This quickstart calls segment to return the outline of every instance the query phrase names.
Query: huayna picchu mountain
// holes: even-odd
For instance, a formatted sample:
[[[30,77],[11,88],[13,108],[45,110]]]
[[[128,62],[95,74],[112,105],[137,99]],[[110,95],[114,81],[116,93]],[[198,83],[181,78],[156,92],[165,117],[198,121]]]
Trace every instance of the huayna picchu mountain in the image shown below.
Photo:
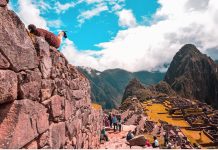
[[[186,44],[188,45],[183,46],[176,54],[173,59],[168,70],[164,79],[172,88],[174,90],[181,96],[186,98],[195,99],[199,100],[206,103],[218,108],[218,66],[211,58],[206,55],[201,53],[195,46],[191,44]]]
[[[91,97],[93,101],[98,103],[102,105],[103,107],[107,109],[114,108],[120,105],[125,88],[127,86],[128,82],[134,78],[136,78],[145,86],[147,86],[158,83],[160,81],[164,79],[165,73],[157,72],[140,71],[138,72],[130,72],[120,69],[111,69],[101,72],[91,68],[83,67],[78,67],[79,70],[89,79],[91,86]]]
[[[211,105],[218,109],[218,65],[211,58],[206,55],[201,53],[194,45],[190,44],[186,44],[178,51],[174,57],[166,74],[164,80],[155,85],[144,87],[139,81],[135,79],[129,82],[125,90],[123,97],[123,101],[129,97],[135,96],[141,101],[143,101],[154,97],[158,97],[161,94],[165,94],[171,96],[173,95],[191,99],[196,99]]]

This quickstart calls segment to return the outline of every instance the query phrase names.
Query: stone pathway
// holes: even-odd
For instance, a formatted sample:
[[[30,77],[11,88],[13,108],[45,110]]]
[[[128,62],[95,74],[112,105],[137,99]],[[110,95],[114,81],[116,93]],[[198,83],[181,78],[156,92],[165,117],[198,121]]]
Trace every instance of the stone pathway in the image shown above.
[[[126,144],[126,136],[129,130],[134,130],[136,126],[132,125],[123,125],[123,130],[120,132],[115,132],[114,134],[113,129],[107,128],[108,131],[107,132],[109,139],[109,141],[107,142],[104,141],[104,143],[100,145],[100,149],[127,149],[131,148]],[[132,146],[131,150],[132,149],[145,149],[145,148],[138,146]]]

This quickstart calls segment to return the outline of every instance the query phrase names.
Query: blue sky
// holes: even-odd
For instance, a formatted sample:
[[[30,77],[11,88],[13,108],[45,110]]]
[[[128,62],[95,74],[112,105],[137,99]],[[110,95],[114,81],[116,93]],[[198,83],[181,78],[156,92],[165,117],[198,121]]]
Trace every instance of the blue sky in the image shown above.
[[[119,26],[118,22],[119,18],[116,11],[112,11],[114,5],[107,5],[108,9],[112,12],[107,11],[103,11],[89,19],[86,20],[81,24],[78,19],[78,16],[83,12],[97,8],[96,7],[96,3],[89,3],[83,2],[78,4],[74,7],[72,7],[59,13],[58,13],[52,9],[47,7],[46,10],[42,10],[41,16],[47,20],[58,20],[61,24],[55,27],[52,24],[48,26],[51,31],[57,33],[57,30],[64,30],[68,31],[68,36],[70,40],[74,41],[74,43],[79,50],[85,50],[90,49],[95,50],[99,50],[100,48],[94,45],[111,40],[116,35],[119,30],[125,29],[125,27]],[[123,2],[116,2],[121,5],[122,5],[122,9],[132,10],[137,22],[144,24],[148,24],[148,22],[145,22],[145,18],[149,19],[155,12],[160,5],[158,4],[156,0],[127,0]],[[43,2],[52,7],[58,4],[65,5],[73,2],[77,3],[79,0],[47,0]],[[19,6],[19,2],[16,0],[11,0],[12,7],[13,6]],[[19,11],[19,7],[14,7],[16,11]],[[36,4],[37,2],[32,1]]]
[[[71,64],[78,66],[86,66],[101,70],[116,68],[121,68],[130,71],[139,71],[143,70],[152,71],[164,71],[167,69],[165,64],[169,64],[175,54],[184,44],[191,43],[196,45],[202,52],[207,54],[214,59],[218,59],[218,32],[217,28],[218,24],[218,19],[217,15],[218,9],[217,0],[10,0],[10,9],[13,9],[19,16],[26,26],[31,23],[35,24],[38,27],[48,29],[56,34],[61,30],[66,30],[69,38],[64,41],[60,50],[66,57]]]

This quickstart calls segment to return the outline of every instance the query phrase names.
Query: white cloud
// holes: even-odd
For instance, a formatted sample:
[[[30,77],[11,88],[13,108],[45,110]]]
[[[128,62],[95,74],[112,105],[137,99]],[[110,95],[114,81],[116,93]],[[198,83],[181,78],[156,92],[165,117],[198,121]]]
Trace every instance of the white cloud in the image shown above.
[[[190,2],[193,0],[158,0],[161,6],[155,14],[154,17],[154,22],[149,26],[144,26],[140,25],[124,30],[119,31],[114,39],[108,42],[98,44],[102,49],[101,51],[90,53],[83,51],[80,52],[74,49],[74,51],[68,50],[63,52],[67,56],[76,52],[76,56],[79,55],[79,57],[67,57],[75,65],[81,65],[95,68],[99,70],[102,70],[114,68],[122,68],[130,71],[149,70],[161,70],[166,63],[170,63],[175,54],[184,44],[191,43],[195,44],[203,53],[218,53],[218,32],[217,28],[218,24],[218,17],[217,19],[218,9],[217,0],[209,0],[206,4],[204,0],[195,0],[195,2]],[[94,54],[100,57],[92,57]]]
[[[99,13],[106,11],[110,13],[115,13],[115,14],[119,11],[124,7],[124,4],[125,0],[81,0],[79,1],[84,2],[88,4],[88,6],[93,7],[93,8],[88,10],[84,10],[77,18],[80,26],[86,21],[94,17],[95,16],[97,16],[101,14]]]
[[[119,17],[119,25],[122,27],[135,27],[137,25],[136,20],[131,10],[128,10],[125,9],[121,10],[121,11],[117,13]]]
[[[62,5],[59,1],[55,3],[55,7],[54,8],[56,12],[56,13],[60,14],[58,13],[63,13],[70,8],[72,8],[76,6],[78,4],[76,2],[72,2],[63,4]]]
[[[53,8],[50,6],[51,5],[47,3],[42,0],[37,0],[39,1],[32,1],[32,2],[37,8],[41,8],[39,9],[43,11],[41,12],[46,12],[51,9]]]
[[[104,5],[103,3],[99,3],[101,4],[95,5],[97,6],[93,9],[82,12],[77,18],[79,23],[80,23],[80,25],[84,23],[86,20],[90,19],[95,16],[97,16],[102,12],[108,10],[108,9],[107,5]]]
[[[113,9],[112,7],[113,11],[117,11],[122,9],[122,6],[118,4],[114,4]]]
[[[100,3],[104,1],[102,0],[85,0],[86,2],[86,3],[90,4],[95,3]]]
[[[96,58],[92,57],[93,52],[91,51],[85,51],[82,53],[77,50],[73,42],[68,39],[66,39],[63,44],[63,46],[61,52],[65,55],[69,62],[69,63],[76,64],[78,66],[86,66],[88,65],[94,67],[98,67],[98,63]]]
[[[19,7],[18,11],[18,15],[20,16],[22,20],[25,24],[25,25],[34,24],[38,27],[48,29],[48,27],[46,21],[41,15],[40,8],[39,9],[36,5],[35,6],[31,0],[18,0]]]
[[[52,21],[48,21],[48,26],[51,27],[56,28],[56,29],[61,27],[62,23],[62,21],[60,20],[50,20]]]

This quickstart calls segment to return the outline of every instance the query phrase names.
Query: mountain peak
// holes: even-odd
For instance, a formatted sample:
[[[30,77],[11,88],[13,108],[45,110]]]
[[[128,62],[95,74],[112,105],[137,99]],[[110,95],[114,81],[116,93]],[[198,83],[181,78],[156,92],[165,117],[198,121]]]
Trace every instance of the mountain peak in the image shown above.
[[[190,44],[186,44],[177,52],[173,59],[167,72],[164,80],[180,95],[183,97],[197,99],[212,105],[217,106],[218,97],[218,93],[216,91],[218,88],[217,70],[217,66],[215,62],[209,57],[206,55],[201,53],[194,45]]]
[[[195,45],[191,44],[187,44],[185,45],[180,49],[178,53],[186,55],[191,54],[201,54],[201,53],[197,48]]]
[[[183,46],[176,54],[173,59],[174,60],[180,61],[182,62],[187,60],[185,59],[189,59],[193,61],[199,60],[201,57],[205,57],[205,55],[204,55],[199,51],[195,45],[191,44],[187,44]]]

